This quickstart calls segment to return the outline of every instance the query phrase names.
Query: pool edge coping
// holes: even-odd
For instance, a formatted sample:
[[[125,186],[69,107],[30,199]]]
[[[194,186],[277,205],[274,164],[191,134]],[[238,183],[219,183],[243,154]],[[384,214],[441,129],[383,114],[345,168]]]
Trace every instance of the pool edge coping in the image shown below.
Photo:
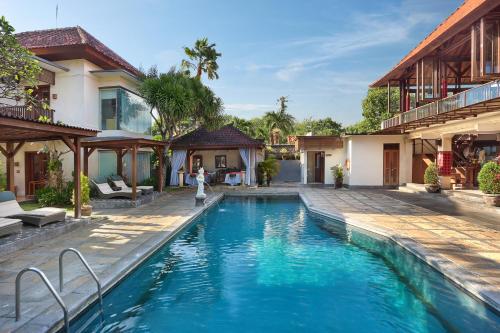
[[[399,237],[396,233],[384,228],[376,227],[352,218],[347,218],[342,215],[328,212],[314,206],[306,196],[300,191],[292,191],[268,193],[246,192],[216,192],[213,199],[208,202],[204,207],[190,216],[166,236],[163,231],[145,241],[141,247],[145,248],[147,243],[154,243],[142,252],[136,255],[132,263],[126,264],[123,258],[113,265],[126,265],[113,277],[108,277],[102,280],[103,289],[103,295],[109,292],[133,271],[164,245],[190,225],[200,216],[226,197],[298,197],[309,211],[325,218],[331,219],[382,237],[395,243],[440,273],[457,287],[479,301],[483,302],[499,315],[500,313],[500,297],[485,289],[485,286],[495,286],[483,280],[472,272],[464,269],[454,262],[444,257],[435,251],[427,249],[417,241],[408,237]],[[82,298],[68,309],[70,314],[70,321],[75,319],[97,300],[97,294],[89,294]],[[51,311],[55,307],[60,310],[58,305],[54,304],[41,314],[13,330],[18,331],[30,326],[32,321]],[[55,321],[46,332],[58,332],[63,326],[63,320],[62,315],[59,320]],[[482,285],[460,277],[472,275],[481,280]],[[39,326],[35,321],[34,325]]]
[[[341,214],[334,214],[315,207],[303,193],[297,192],[299,197],[309,211],[326,218],[335,220],[350,226],[375,234],[393,242],[401,247],[440,273],[457,287],[488,306],[498,315],[500,315],[500,290],[496,295],[489,291],[484,289],[488,287],[498,288],[475,274],[463,268],[454,262],[444,257],[437,252],[426,248],[419,242],[409,237],[403,237],[399,236],[394,232],[388,229],[373,226],[358,220],[351,218],[346,218]],[[462,276],[472,276],[482,281],[479,283],[462,278]]]
[[[101,279],[103,297],[138,267],[149,258],[164,245],[192,224],[198,218],[219,202],[225,197],[224,192],[214,193],[213,199],[209,198],[204,206],[200,210],[196,211],[192,214],[184,221],[167,234],[165,234],[165,229],[157,233],[140,245],[140,248],[136,253],[127,263],[127,258],[122,258],[105,271],[115,269],[118,273],[112,277],[107,274],[105,278]],[[29,328],[46,326],[46,332],[57,332],[64,327],[63,318],[59,304],[54,304],[37,316],[21,324],[17,327],[13,327],[11,332],[19,332],[30,331]],[[93,304],[98,300],[98,295],[94,292],[90,294],[78,294],[82,296],[78,301],[68,304],[69,320],[70,322],[79,316]],[[42,317],[48,317],[49,321],[52,313],[53,318],[54,309],[59,314],[55,320],[44,325],[36,321]],[[94,288],[94,282],[90,279],[92,286]],[[116,269],[116,267],[124,266],[120,269]],[[66,298],[69,294],[63,294]]]

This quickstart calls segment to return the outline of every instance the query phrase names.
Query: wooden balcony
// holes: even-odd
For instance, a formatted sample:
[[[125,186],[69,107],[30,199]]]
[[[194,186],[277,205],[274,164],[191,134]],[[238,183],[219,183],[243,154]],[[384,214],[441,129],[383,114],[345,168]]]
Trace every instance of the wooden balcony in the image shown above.
[[[382,122],[381,127],[381,132],[396,132],[403,133],[407,131],[436,124],[444,123],[451,120],[464,119],[470,117],[474,117],[481,113],[498,111],[500,106],[500,80],[495,80],[448,97],[416,108],[397,115]]]
[[[0,106],[0,116],[9,117],[20,119],[35,121],[40,121],[54,123],[54,110],[50,109],[46,109],[36,106]]]

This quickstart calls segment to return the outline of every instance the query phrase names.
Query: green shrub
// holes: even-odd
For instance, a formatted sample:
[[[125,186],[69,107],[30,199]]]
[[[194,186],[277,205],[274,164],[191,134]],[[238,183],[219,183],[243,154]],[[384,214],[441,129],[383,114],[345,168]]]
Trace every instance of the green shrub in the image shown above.
[[[278,174],[280,169],[280,166],[278,162],[275,158],[271,157],[269,157],[263,161],[258,164],[258,168],[260,172],[261,172],[265,175],[265,179],[269,185],[270,182],[272,178]]]
[[[483,192],[487,194],[500,194],[500,166],[495,162],[491,161],[483,165],[478,175],[479,188]]]
[[[338,180],[341,181],[342,181],[344,177],[343,170],[343,168],[341,164],[339,164],[337,165],[331,168],[331,169],[333,176],[336,182]]]
[[[72,184],[68,184],[61,190],[52,187],[48,187],[40,189],[36,192],[36,197],[39,204],[44,207],[53,206],[65,206],[71,203],[72,189]]]
[[[81,201],[82,205],[88,205],[90,202],[90,186],[88,177],[83,174],[83,171],[80,175],[81,191]]]
[[[80,175],[80,179],[81,199],[81,204],[84,205],[88,205],[90,202],[90,196],[91,192],[90,185],[88,177],[83,174],[81,171]],[[71,190],[70,195],[71,202],[74,206],[74,183],[70,182],[71,186]]]
[[[435,163],[430,163],[428,167],[426,169],[424,175],[424,183],[427,184],[435,185],[439,185],[439,180],[438,171]]]
[[[138,185],[145,186],[153,186],[156,190],[157,188],[157,181],[156,177],[151,177],[146,179],[145,179]]]

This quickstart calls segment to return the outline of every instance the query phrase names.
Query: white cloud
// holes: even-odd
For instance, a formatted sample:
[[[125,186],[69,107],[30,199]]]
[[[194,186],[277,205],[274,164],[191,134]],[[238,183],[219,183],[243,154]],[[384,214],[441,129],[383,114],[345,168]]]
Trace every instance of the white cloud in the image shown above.
[[[304,48],[308,49],[307,56],[292,59],[280,64],[253,64],[245,68],[250,71],[274,70],[274,74],[277,79],[283,81],[291,81],[300,73],[326,65],[339,58],[349,57],[359,51],[392,44],[397,44],[410,38],[411,32],[423,23],[435,22],[436,18],[434,13],[430,11],[428,7],[413,6],[415,10],[409,11],[407,4],[403,4],[399,8],[388,8],[384,14],[357,14],[352,16],[350,20],[350,29],[342,29],[343,31],[321,36],[315,36],[277,44],[290,50],[289,54],[303,53]]]

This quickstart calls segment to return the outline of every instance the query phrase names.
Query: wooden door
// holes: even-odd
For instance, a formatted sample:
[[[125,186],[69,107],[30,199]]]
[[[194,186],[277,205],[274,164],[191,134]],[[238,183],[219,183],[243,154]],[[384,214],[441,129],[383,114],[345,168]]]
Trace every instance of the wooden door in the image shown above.
[[[384,153],[383,180],[383,185],[391,187],[398,186],[399,184],[399,144],[384,144],[384,150],[383,155]]]
[[[413,156],[412,167],[412,182],[414,183],[423,184],[424,182],[424,174],[427,167],[435,160],[434,155],[430,154],[418,154]]]
[[[25,190],[26,195],[34,195],[36,190],[44,186],[47,179],[47,168],[48,156],[46,153],[30,152],[25,152]]]
[[[324,183],[324,166],[325,168],[324,152],[316,152],[315,155],[315,159],[314,178],[316,183]]]

